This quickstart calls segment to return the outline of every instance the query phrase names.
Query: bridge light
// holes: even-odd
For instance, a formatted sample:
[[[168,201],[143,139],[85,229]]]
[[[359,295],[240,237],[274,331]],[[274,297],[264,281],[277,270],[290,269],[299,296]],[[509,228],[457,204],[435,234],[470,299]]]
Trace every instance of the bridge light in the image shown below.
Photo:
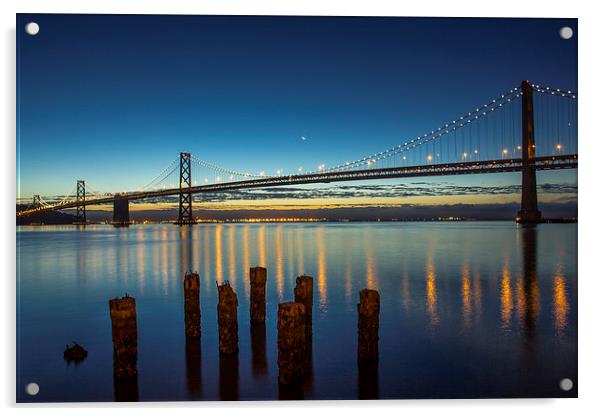
[[[232,180],[234,179],[234,175],[230,175],[229,179]]]
[[[432,155],[428,155],[427,158],[428,161],[432,161],[433,158]]]
[[[216,178],[216,182],[220,182],[221,180],[221,179],[218,175]]]
[[[517,150],[521,150],[521,146],[519,146],[521,145],[517,146]]]
[[[556,148],[559,152],[562,148],[562,145],[561,144],[557,144],[556,147]]]
[[[478,150],[476,148],[474,151],[475,154],[478,154]]]
[[[503,155],[507,155],[508,154],[508,150],[507,149],[503,149],[502,151]]]

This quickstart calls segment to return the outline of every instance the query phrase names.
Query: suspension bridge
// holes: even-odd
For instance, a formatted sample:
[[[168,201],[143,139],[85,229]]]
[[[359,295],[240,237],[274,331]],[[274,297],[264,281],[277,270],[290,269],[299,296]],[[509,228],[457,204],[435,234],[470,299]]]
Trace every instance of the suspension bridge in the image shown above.
[[[91,190],[84,180],[77,180],[75,192],[62,198],[49,201],[36,194],[30,207],[16,212],[18,217],[57,210],[75,209],[77,223],[86,224],[86,206],[113,203],[113,223],[117,226],[129,226],[129,201],[179,195],[178,224],[191,224],[195,222],[193,215],[193,194],[243,189],[375,179],[516,172],[522,172],[521,207],[515,218],[520,223],[538,223],[542,218],[537,204],[536,172],[541,170],[576,169],[578,160],[577,143],[577,93],[523,81],[519,87],[515,87],[484,104],[422,135],[410,138],[388,149],[330,167],[321,164],[314,170],[305,172],[301,168],[290,171],[279,170],[274,174],[241,172],[202,160],[187,152],[182,152],[152,181],[135,192],[101,193]],[[176,179],[178,186],[166,186]],[[200,179],[200,185],[193,177]]]

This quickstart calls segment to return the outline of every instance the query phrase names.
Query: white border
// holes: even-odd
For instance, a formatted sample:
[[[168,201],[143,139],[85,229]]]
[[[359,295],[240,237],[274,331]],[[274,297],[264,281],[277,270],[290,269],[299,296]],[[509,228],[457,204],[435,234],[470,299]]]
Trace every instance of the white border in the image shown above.
[[[280,414],[293,415],[319,411],[357,415],[365,413],[371,408],[383,414],[396,414],[420,411],[428,414],[463,415],[505,415],[509,413],[540,412],[550,415],[589,413],[601,406],[597,403],[600,372],[600,297],[602,293],[598,242],[600,234],[599,217],[602,201],[599,195],[598,177],[602,176],[595,168],[600,162],[594,158],[602,154],[602,137],[595,132],[600,116],[596,98],[602,95],[599,77],[602,72],[600,53],[601,17],[595,2],[506,0],[499,2],[460,0],[449,1],[419,0],[411,2],[372,0],[362,2],[349,0],[262,1],[238,0],[88,0],[80,2],[61,0],[6,0],[0,3],[3,28],[2,57],[2,91],[4,96],[0,103],[4,136],[2,152],[3,202],[1,206],[3,228],[0,254],[5,270],[3,278],[2,333],[6,336],[0,345],[4,369],[0,382],[1,405],[9,408],[7,414],[29,414],[41,412],[48,415],[81,415],[83,406],[88,414],[105,414],[110,407],[112,413],[123,414],[142,413],[152,415],[165,413],[165,408],[177,409],[178,413],[196,414],[244,412],[250,415]],[[565,400],[493,400],[395,401],[361,402],[356,401],[287,403],[275,402],[213,403],[149,403],[133,405],[102,404],[98,405],[73,404],[44,406],[15,406],[15,220],[15,16],[16,12],[47,13],[195,14],[246,14],[422,16],[525,17],[579,17],[579,92],[580,96],[579,127],[580,164],[579,186],[579,399]]]

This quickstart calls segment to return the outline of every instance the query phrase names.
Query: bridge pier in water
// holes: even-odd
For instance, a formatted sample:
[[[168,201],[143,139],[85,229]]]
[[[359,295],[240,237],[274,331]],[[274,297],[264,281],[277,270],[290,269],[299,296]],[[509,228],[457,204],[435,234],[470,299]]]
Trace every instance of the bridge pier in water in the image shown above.
[[[534,161],[536,148],[535,148],[534,125],[533,92],[533,88],[529,82],[525,80],[521,83],[522,100],[522,170],[521,208],[516,217],[517,223],[537,223],[541,221],[541,213],[538,209],[536,178],[536,167]]]
[[[129,210],[129,200],[127,196],[116,194],[114,197],[113,218],[113,222],[112,222],[115,227],[128,227],[130,223]]]

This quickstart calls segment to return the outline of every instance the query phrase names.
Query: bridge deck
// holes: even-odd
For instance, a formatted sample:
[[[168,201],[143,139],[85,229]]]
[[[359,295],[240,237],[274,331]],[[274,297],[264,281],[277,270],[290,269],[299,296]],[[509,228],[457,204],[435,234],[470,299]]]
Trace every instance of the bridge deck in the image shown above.
[[[413,166],[404,166],[388,168],[342,171],[282,176],[269,176],[264,178],[241,181],[219,183],[190,187],[190,193],[214,192],[238,189],[260,188],[278,186],[380,179],[475,174],[510,172],[520,172],[523,168],[523,162],[521,158],[492,160]],[[577,168],[577,153],[572,155],[550,156],[534,158],[531,162],[537,170],[568,169]],[[84,205],[98,205],[112,203],[114,199],[114,195],[87,200],[84,203],[73,201],[55,205],[38,207],[17,212],[17,216],[22,216],[55,210],[62,210]],[[180,193],[179,187],[161,190],[121,193],[120,195],[130,200],[134,200],[175,195]]]

